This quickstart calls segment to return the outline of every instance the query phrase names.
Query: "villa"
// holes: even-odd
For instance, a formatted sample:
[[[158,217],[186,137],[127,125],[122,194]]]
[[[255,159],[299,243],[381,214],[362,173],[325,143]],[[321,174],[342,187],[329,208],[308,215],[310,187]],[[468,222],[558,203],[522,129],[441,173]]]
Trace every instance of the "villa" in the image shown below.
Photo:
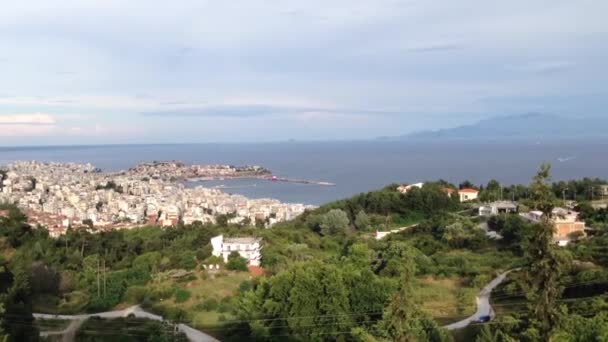
[[[219,235],[211,239],[212,249],[213,247],[212,255],[224,258],[224,262],[228,262],[228,256],[233,252],[238,252],[240,256],[247,260],[249,266],[260,266],[261,254],[261,239],[250,237],[224,238],[223,235]]]
[[[552,213],[553,213],[552,219],[554,226],[554,239],[559,246],[566,246],[571,240],[577,236],[585,236],[585,222],[580,220],[577,212],[568,209],[560,208],[555,208]],[[539,222],[544,214],[540,211],[532,211],[528,213],[521,214],[521,216],[532,222]]]
[[[470,188],[465,188],[458,190],[458,191],[460,202],[464,202],[474,200],[478,198],[479,192],[478,190]]]

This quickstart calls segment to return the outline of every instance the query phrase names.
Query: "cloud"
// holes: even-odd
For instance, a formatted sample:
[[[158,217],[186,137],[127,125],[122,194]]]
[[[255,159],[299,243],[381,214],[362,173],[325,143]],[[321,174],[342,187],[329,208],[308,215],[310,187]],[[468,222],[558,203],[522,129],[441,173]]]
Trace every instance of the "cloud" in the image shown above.
[[[54,117],[48,114],[42,113],[36,113],[32,114],[0,114],[0,125],[54,125],[56,122]]]
[[[439,127],[471,119],[465,115],[490,115],[516,106],[516,112],[576,107],[573,114],[606,107],[567,95],[572,92],[591,93],[602,92],[608,80],[604,68],[608,27],[605,17],[608,1],[513,1],[489,4],[480,0],[449,2],[417,0],[335,1],[280,1],[252,0],[244,2],[184,0],[177,3],[144,0],[83,2],[31,0],[37,4],[9,1],[0,12],[0,58],[8,62],[1,65],[0,106],[6,112],[56,112],[57,125],[50,134],[80,135],[84,141],[97,122],[116,127],[131,126],[163,134],[149,134],[149,141],[241,139],[242,134],[257,134],[263,139],[293,134],[304,139],[307,133],[297,121],[327,120],[327,132],[341,130],[340,120],[367,120],[365,135],[385,135],[386,129],[405,130]],[[207,118],[213,128],[204,135],[182,129],[195,124]],[[268,131],[250,129],[252,118],[266,118]],[[476,100],[480,98],[515,98],[520,100],[503,103]],[[66,114],[89,113],[87,118],[67,119]],[[361,132],[349,131],[344,133],[356,138]],[[68,126],[76,126],[65,134]]]
[[[429,44],[414,46],[407,48],[407,51],[412,52],[426,52],[447,51],[458,50],[463,48],[463,46],[459,44],[453,43],[433,43]]]
[[[43,136],[51,134],[56,129],[56,121],[52,115],[41,113],[34,113],[32,114],[0,114],[0,137],[10,137],[33,136]]]
[[[536,73],[546,73],[557,72],[567,70],[575,67],[577,63],[568,61],[546,61],[542,62],[527,63],[525,64],[508,66],[507,69],[515,71],[527,72]]]
[[[101,123],[91,120],[91,115],[69,114],[61,115],[62,122],[58,122],[55,115],[44,113],[25,113],[21,114],[0,114],[0,137],[63,137],[67,136],[74,137],[119,137],[135,135],[143,132],[145,130],[138,126],[113,124],[111,123]],[[77,120],[82,125],[75,124],[71,120]]]
[[[170,117],[242,117],[240,118],[282,115],[297,115],[309,113],[326,114],[340,114],[354,116],[358,115],[379,114],[383,115],[398,113],[393,111],[366,109],[330,108],[298,107],[267,105],[219,105],[213,106],[190,108],[161,110],[141,112],[140,114],[145,116]]]

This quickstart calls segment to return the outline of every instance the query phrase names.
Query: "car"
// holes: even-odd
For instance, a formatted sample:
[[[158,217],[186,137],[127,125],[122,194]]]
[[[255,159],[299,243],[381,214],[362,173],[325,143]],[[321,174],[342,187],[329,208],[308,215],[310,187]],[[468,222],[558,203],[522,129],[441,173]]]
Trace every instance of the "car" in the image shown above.
[[[484,316],[479,316],[477,320],[476,319],[476,323],[485,323],[490,321],[491,319],[492,318],[488,315],[482,315]]]

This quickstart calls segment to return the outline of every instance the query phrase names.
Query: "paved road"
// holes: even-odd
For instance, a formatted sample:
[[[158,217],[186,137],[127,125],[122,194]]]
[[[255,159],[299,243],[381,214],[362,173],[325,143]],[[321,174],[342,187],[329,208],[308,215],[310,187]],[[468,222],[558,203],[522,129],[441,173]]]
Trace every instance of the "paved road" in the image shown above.
[[[68,315],[59,315],[34,313],[33,316],[37,319],[59,319],[72,321],[66,329],[59,331],[41,332],[41,336],[59,335],[63,335],[63,342],[69,342],[74,341],[75,333],[84,321],[89,318],[95,316],[105,318],[113,318],[126,317],[132,314],[136,317],[149,319],[159,321],[165,321],[162,317],[145,311],[139,306],[133,306],[126,309],[90,314]],[[184,333],[190,341],[199,342],[218,342],[215,338],[200,331],[192,328],[184,324],[178,324],[177,327],[179,331]]]
[[[458,322],[453,323],[444,327],[449,330],[454,330],[463,328],[476,321],[483,316],[487,316],[494,317],[494,312],[489,302],[491,293],[498,285],[504,281],[506,277],[512,270],[509,270],[499,275],[495,278],[482,289],[479,294],[476,298],[477,306],[477,311],[471,316],[465,319]]]

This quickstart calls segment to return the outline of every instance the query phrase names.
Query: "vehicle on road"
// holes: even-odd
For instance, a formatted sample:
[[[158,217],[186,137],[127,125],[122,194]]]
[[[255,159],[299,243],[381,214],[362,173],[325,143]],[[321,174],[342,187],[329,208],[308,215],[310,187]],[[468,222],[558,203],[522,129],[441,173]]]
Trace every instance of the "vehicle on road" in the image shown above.
[[[476,323],[485,323],[490,321],[491,319],[492,318],[488,315],[482,315],[484,316],[479,316],[477,320],[476,319]]]

